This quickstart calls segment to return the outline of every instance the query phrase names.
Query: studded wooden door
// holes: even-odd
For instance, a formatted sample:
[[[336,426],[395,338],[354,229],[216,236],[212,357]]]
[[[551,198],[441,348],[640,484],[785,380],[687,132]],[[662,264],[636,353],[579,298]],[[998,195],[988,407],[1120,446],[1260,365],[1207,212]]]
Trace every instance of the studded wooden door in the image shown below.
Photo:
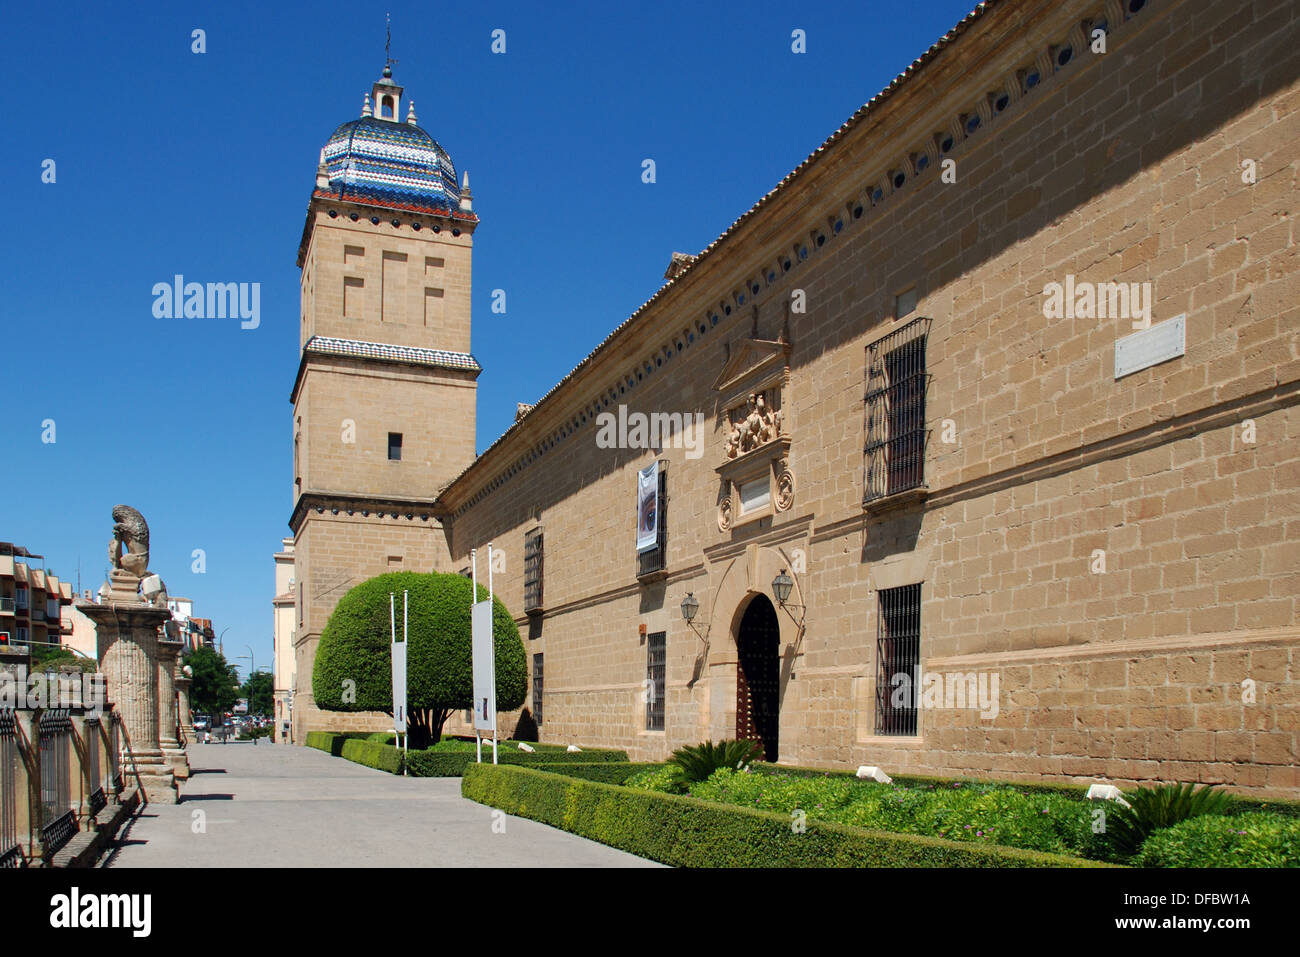
[[[778,756],[779,712],[779,626],[774,609],[766,597],[759,594],[751,601],[742,618],[737,638],[738,648],[737,698],[737,739],[755,741],[762,745],[765,759],[774,763]]]

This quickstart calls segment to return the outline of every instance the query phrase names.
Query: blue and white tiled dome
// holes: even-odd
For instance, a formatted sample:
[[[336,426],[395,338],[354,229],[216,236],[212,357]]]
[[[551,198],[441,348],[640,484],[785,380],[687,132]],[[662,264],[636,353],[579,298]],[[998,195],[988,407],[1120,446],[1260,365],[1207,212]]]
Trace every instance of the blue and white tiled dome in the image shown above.
[[[328,180],[330,191],[341,197],[372,198],[394,204],[456,210],[460,203],[457,175],[450,156],[427,132],[415,124],[413,111],[406,122],[366,115],[343,124],[333,133],[322,152],[322,161]],[[366,113],[370,112],[368,99]]]

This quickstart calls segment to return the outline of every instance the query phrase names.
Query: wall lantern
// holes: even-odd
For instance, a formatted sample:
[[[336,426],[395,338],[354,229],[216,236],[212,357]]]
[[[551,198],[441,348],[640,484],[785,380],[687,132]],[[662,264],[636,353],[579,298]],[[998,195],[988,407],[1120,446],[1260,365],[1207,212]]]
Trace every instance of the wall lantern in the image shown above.
[[[772,590],[779,606],[786,611],[796,623],[802,633],[804,618],[805,606],[788,602],[794,583],[784,567],[772,582]],[[800,609],[801,614],[797,619],[790,610],[791,607]]]
[[[698,611],[700,603],[691,592],[682,601],[681,608],[683,619],[689,623],[693,621]]]

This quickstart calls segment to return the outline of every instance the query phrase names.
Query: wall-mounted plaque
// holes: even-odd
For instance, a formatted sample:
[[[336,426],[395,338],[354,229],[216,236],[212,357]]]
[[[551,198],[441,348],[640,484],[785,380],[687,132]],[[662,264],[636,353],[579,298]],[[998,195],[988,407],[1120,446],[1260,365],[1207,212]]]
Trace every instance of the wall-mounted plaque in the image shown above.
[[[1182,314],[1117,340],[1115,347],[1115,367],[1114,376],[1117,380],[1132,373],[1184,355],[1186,348],[1186,315]]]

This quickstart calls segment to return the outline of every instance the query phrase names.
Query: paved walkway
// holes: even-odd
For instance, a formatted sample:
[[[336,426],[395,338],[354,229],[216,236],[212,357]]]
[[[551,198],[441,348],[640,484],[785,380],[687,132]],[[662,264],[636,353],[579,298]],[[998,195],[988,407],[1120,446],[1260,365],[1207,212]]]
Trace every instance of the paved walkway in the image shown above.
[[[460,797],[460,778],[402,778],[306,748],[263,743],[191,744],[188,750],[195,775],[182,786],[182,801],[176,805],[149,805],[122,835],[106,863],[112,867],[359,867],[372,866],[395,867],[630,867],[658,864],[527,819],[506,816],[504,833],[493,833],[493,810]]]

